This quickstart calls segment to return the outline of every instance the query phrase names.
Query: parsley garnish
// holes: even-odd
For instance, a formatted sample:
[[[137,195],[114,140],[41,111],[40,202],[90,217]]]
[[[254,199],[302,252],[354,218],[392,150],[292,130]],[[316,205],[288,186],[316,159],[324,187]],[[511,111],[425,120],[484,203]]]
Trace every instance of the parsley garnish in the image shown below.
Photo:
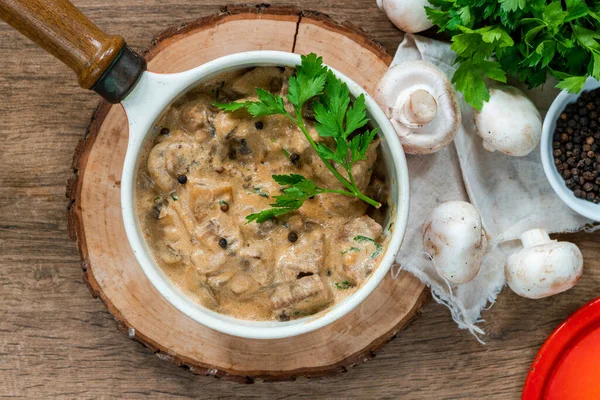
[[[365,236],[359,235],[358,235],[354,237],[354,240],[360,243],[367,242],[368,242],[374,245],[376,250],[371,254],[370,258],[373,259],[380,255],[384,247],[373,239]]]
[[[267,193],[263,192],[261,188],[259,187],[255,187],[253,188],[255,192],[255,193],[262,197],[268,198],[270,196]]]
[[[341,252],[341,254],[345,254],[349,252],[358,251],[360,251],[360,249],[355,247],[350,247],[350,248],[345,250]]]
[[[274,175],[273,180],[285,187],[283,195],[274,197],[275,203],[270,204],[272,208],[246,216],[247,221],[264,222],[274,217],[299,209],[306,200],[320,193],[334,193],[356,197],[375,207],[380,207],[380,203],[364,195],[356,185],[352,172],[353,165],[360,160],[365,160],[367,151],[377,132],[377,128],[361,133],[355,133],[359,129],[365,127],[369,121],[366,115],[365,97],[361,95],[351,104],[350,94],[347,85],[337,78],[330,69],[322,64],[322,58],[312,54],[302,56],[301,65],[297,65],[295,76],[290,77],[287,100],[293,107],[293,113],[287,111],[282,97],[261,89],[256,89],[258,101],[235,102],[226,104],[218,103],[213,104],[226,112],[245,109],[254,117],[282,114],[296,124],[329,171],[343,184],[346,190],[336,190],[319,187],[312,181],[298,174],[282,175]],[[311,100],[316,121],[315,128],[321,137],[331,137],[336,147],[329,147],[322,143],[315,142],[307,130],[302,115],[303,106]],[[337,170],[335,165],[339,165],[345,172],[345,177]]]
[[[342,280],[344,281],[340,282],[341,283],[335,282],[335,286],[339,289],[344,290],[348,289],[352,286],[347,280]]]
[[[174,201],[178,201],[178,199],[179,199],[177,194],[175,193],[171,193],[171,197]]]
[[[460,64],[452,79],[457,89],[464,94],[466,101],[479,111],[490,96],[483,78],[505,82],[508,73],[533,88],[544,83],[550,74],[560,81],[556,87],[572,92],[581,91],[588,75],[600,80],[600,3],[582,0],[480,0],[475,2],[463,0],[430,0],[432,7],[426,7],[427,16],[440,30],[449,32],[452,36],[452,49],[457,53],[456,62]]]

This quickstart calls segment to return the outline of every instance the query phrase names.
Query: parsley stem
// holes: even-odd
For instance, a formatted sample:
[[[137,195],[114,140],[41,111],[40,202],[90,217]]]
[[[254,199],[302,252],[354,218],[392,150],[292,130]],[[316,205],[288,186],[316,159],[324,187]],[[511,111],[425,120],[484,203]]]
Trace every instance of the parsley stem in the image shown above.
[[[296,119],[294,119],[290,116],[289,118],[296,123],[303,133],[317,154],[317,146],[305,127],[301,113],[301,107],[295,109]],[[350,182],[339,173],[331,163],[319,156],[322,161],[334,176],[349,190],[354,193],[355,189]]]
[[[355,197],[355,193],[353,192],[346,191],[342,190],[329,189],[321,188],[317,188],[317,190],[319,194],[326,193],[333,193],[338,194]]]
[[[324,159],[319,155],[322,161],[330,171],[350,192],[343,191],[327,190],[327,192],[333,193],[337,193],[356,197],[376,208],[380,208],[381,204],[365,195],[359,190],[354,181],[354,178],[351,172],[351,167],[349,168],[344,167],[350,178],[350,182],[340,174],[337,170],[329,161]],[[314,150],[318,153],[316,144],[310,135],[305,126],[302,116],[302,107],[296,108],[295,106],[295,118],[288,113],[285,114],[287,118],[296,124],[300,129]]]

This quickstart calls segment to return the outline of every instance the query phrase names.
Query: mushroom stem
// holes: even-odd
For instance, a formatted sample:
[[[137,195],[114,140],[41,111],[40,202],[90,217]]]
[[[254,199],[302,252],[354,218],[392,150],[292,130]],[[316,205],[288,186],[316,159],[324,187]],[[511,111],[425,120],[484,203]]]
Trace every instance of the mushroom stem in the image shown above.
[[[404,101],[403,106],[394,109],[394,117],[405,126],[414,128],[421,127],[430,123],[434,120],[438,113],[438,106],[434,96],[427,91],[422,89],[418,89],[410,94]]]
[[[546,231],[542,229],[533,229],[523,233],[520,238],[521,241],[524,248],[529,248],[537,245],[542,244],[553,242],[550,238]]]

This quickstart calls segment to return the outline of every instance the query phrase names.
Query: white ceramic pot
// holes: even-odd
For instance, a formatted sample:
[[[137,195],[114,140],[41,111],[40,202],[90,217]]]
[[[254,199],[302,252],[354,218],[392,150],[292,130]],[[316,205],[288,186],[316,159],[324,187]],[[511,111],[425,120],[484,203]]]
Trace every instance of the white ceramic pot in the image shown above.
[[[342,74],[335,72],[348,86],[352,95],[365,94],[367,108],[372,120],[380,129],[381,147],[390,180],[391,206],[387,225],[393,221],[392,236],[380,265],[356,292],[334,307],[313,316],[286,322],[258,322],[241,320],[218,314],[195,303],[173,285],[155,262],[140,230],[135,207],[135,180],[139,155],[144,141],[166,108],[176,97],[202,81],[229,70],[257,66],[294,66],[300,64],[300,55],[273,51],[259,51],[234,54],[214,60],[189,71],[175,74],[158,74],[145,71],[145,61],[125,45],[123,38],[105,34],[66,0],[46,0],[29,7],[21,6],[27,2],[4,2],[0,10],[0,17],[55,56],[76,72],[80,85],[94,90],[113,103],[121,102],[126,112],[129,125],[129,140],[121,182],[121,206],[126,233],[136,258],[150,281],[164,298],[177,309],[196,321],[223,333],[249,338],[266,339],[289,337],[318,329],[342,317],[362,302],[375,288],[387,274],[401,245],[407,224],[409,197],[407,165],[402,148],[392,126],[382,111],[361,87]]]
[[[546,176],[554,191],[566,205],[576,212],[583,216],[596,221],[600,221],[600,204],[595,204],[587,200],[578,198],[574,195],[573,191],[568,188],[554,163],[553,148],[552,149],[553,136],[559,116],[568,104],[576,102],[580,94],[574,94],[562,91],[556,98],[549,109],[543,122],[541,143],[540,148],[543,167]],[[588,91],[600,88],[600,82],[592,78],[588,78],[582,91]]]
[[[369,116],[374,124],[380,128],[381,147],[390,180],[391,210],[387,225],[393,221],[391,239],[379,266],[356,292],[335,306],[315,315],[285,322],[242,320],[219,314],[192,301],[170,281],[154,260],[141,232],[135,206],[135,183],[139,156],[146,138],[151,136],[152,128],[171,102],[192,87],[205,80],[229,70],[257,66],[295,66],[301,63],[300,56],[292,53],[272,51],[255,51],[229,55],[212,61],[191,70],[175,74],[160,74],[145,72],[135,88],[122,103],[127,114],[129,125],[129,143],[123,169],[121,189],[121,206],[126,233],[136,258],[147,277],[161,295],[177,309],[199,323],[224,333],[247,338],[264,339],[284,338],[302,334],[325,326],[344,316],[360,304],[376,287],[390,270],[403,239],[407,223],[409,200],[409,182],[406,162],[403,150],[392,126],[383,112],[371,97],[357,84],[341,73],[334,71],[339,78],[346,82],[353,97],[364,93]]]

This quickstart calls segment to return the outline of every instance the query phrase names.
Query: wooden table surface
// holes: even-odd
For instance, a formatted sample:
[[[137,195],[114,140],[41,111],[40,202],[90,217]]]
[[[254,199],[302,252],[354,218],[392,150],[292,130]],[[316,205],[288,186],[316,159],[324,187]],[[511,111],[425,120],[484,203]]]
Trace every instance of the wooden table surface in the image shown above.
[[[243,385],[192,374],[154,356],[150,350],[130,340],[122,333],[100,300],[92,298],[83,280],[76,245],[68,239],[65,216],[65,182],[71,175],[71,159],[77,142],[83,134],[98,100],[93,93],[78,89],[72,72],[1,22],[0,27],[0,193],[0,397],[55,398],[156,398],[316,398],[489,399],[518,399],[530,361],[545,338],[560,321],[588,301],[600,295],[600,234],[577,234],[560,236],[579,244],[585,259],[585,272],[578,286],[567,293],[543,300],[533,301],[520,298],[505,289],[492,310],[484,312],[487,345],[483,346],[467,333],[458,329],[445,308],[433,302],[426,305],[420,318],[380,351],[374,359],[334,378]],[[132,46],[139,50],[147,46],[151,37],[165,28],[217,12],[222,4],[212,0],[74,0],[75,4],[104,30],[124,35]],[[325,12],[340,21],[347,20],[359,25],[393,53],[400,40],[399,33],[376,7],[375,0],[298,0],[285,3]]]

